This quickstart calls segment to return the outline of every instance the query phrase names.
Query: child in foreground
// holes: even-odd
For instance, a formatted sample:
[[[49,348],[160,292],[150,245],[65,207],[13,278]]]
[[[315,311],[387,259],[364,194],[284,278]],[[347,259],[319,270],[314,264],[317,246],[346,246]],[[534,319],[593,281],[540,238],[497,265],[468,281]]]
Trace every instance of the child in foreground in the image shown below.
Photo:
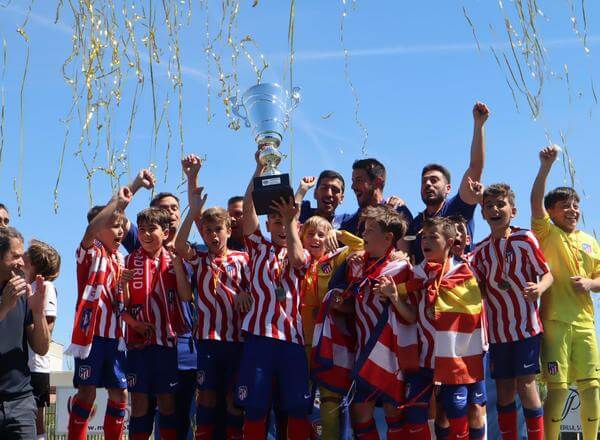
[[[544,405],[544,427],[547,439],[556,440],[559,436],[563,407],[572,382],[576,383],[581,404],[580,409],[583,438],[587,440],[596,438],[599,430],[600,410],[600,357],[598,351],[598,342],[594,324],[594,309],[590,293],[600,291],[600,247],[593,237],[577,228],[580,215],[579,196],[572,187],[557,187],[545,195],[546,180],[559,151],[557,146],[549,146],[540,151],[540,167],[531,192],[532,229],[539,241],[554,278],[554,283],[541,298],[541,317],[544,327],[541,351],[542,375],[549,389]]]

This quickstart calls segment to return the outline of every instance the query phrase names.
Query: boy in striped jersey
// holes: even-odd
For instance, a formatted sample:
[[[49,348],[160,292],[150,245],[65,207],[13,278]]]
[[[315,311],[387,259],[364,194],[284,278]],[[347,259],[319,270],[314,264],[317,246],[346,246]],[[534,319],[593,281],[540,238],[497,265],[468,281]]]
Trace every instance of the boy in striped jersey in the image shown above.
[[[248,253],[228,249],[227,243],[231,235],[231,218],[223,208],[215,207],[202,211],[205,199],[201,197],[201,190],[197,190],[190,198],[190,209],[180,228],[175,244],[178,253],[192,264],[198,292],[196,300],[198,319],[196,334],[198,353],[197,377],[198,388],[195,439],[212,439],[215,432],[218,419],[217,415],[218,391],[226,388],[227,413],[225,430],[228,440],[242,439],[243,418],[241,409],[234,405],[233,392],[242,350],[241,319],[250,306]],[[208,251],[199,252],[187,242],[194,219],[199,219],[201,235]],[[188,296],[181,298],[187,301],[192,300],[191,291]]]
[[[124,235],[125,218],[123,212],[132,199],[133,193],[128,187],[123,187],[108,205],[94,207],[88,213],[88,225],[81,243],[77,251],[77,274],[78,290],[77,307],[71,344],[65,353],[75,356],[74,386],[79,390],[73,399],[69,420],[69,440],[85,440],[87,433],[88,420],[96,395],[96,387],[107,387],[109,397],[104,424],[104,435],[107,440],[120,439],[123,428],[123,421],[127,399],[125,368],[125,357],[121,315],[123,304],[122,290],[120,286],[123,270],[122,256],[118,250]]]
[[[292,209],[281,209],[271,211],[267,216],[266,227],[271,236],[270,242],[262,235],[252,196],[254,177],[261,175],[264,168],[260,163],[257,150],[255,155],[256,165],[255,173],[248,186],[243,203],[243,229],[250,260],[250,290],[252,301],[250,309],[243,321],[242,328],[246,335],[240,368],[236,399],[238,403],[245,408],[244,439],[264,439],[266,435],[266,418],[273,398],[273,381],[278,385],[280,409],[288,413],[288,438],[302,440],[309,438],[310,427],[307,418],[310,407],[310,394],[308,388],[308,370],[302,329],[300,284],[309,266],[309,254],[303,248],[298,235],[297,208],[291,203]]]
[[[494,184],[487,187],[483,194],[483,216],[490,226],[491,234],[476,246],[473,257],[472,266],[485,296],[486,314],[490,344],[490,369],[497,386],[497,406],[499,427],[504,440],[516,439],[518,435],[515,396],[517,392],[523,405],[529,439],[543,439],[543,412],[535,378],[540,371],[539,354],[542,326],[538,311],[538,302],[543,292],[549,288],[554,280],[536,239],[531,231],[512,227],[511,220],[516,216],[515,194],[507,184]]]
[[[550,440],[558,439],[564,405],[571,382],[576,382],[581,404],[580,412],[584,440],[596,439],[600,421],[600,400],[599,396],[600,378],[600,360],[597,337],[594,326],[594,311],[591,293],[600,291],[600,248],[595,238],[576,228],[580,216],[579,197],[572,187],[559,187],[544,195],[546,179],[560,150],[554,145],[540,151],[540,168],[531,192],[532,228],[539,240],[556,281],[542,299],[541,314],[545,332],[542,341],[542,351],[541,355],[543,376],[548,386],[548,394],[544,405],[546,437]]]
[[[129,435],[132,440],[148,440],[153,428],[153,411],[149,411],[149,402],[155,403],[149,396],[156,396],[159,413],[159,426],[161,439],[172,440],[176,439],[176,423],[174,394],[178,383],[177,352],[177,335],[184,332],[186,327],[177,292],[189,291],[190,287],[182,261],[165,248],[170,232],[170,213],[167,209],[150,207],[137,214],[138,237],[141,247],[133,251],[126,259],[126,268],[131,271],[131,278],[125,290],[126,311],[122,315],[127,325],[126,338],[128,351],[127,358],[127,373],[128,387],[131,394],[131,416],[129,422]]]

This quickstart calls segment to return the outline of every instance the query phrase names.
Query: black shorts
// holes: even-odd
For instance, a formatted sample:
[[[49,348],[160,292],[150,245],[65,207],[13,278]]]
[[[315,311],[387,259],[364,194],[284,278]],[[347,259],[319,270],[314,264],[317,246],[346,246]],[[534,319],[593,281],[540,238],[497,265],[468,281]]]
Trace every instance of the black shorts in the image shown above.
[[[33,393],[37,407],[41,408],[49,406],[50,400],[50,373],[41,373],[31,372],[31,384],[33,388]]]

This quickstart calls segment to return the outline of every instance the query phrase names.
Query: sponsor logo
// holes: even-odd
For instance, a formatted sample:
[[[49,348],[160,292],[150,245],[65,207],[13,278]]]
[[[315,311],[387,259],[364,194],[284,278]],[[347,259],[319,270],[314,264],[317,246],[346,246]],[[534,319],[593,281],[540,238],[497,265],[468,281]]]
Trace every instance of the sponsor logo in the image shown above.
[[[80,366],[79,368],[78,375],[81,380],[86,380],[90,378],[92,370],[91,366],[90,366],[84,365],[86,366]]]
[[[534,366],[534,363],[530,363],[532,364],[524,364],[523,367],[525,369],[532,368],[530,367]]]
[[[177,386],[178,384],[178,382],[169,382],[169,385],[171,388]]]
[[[127,377],[127,383],[129,388],[134,388],[137,382],[137,375],[135,374],[128,374]]]
[[[456,401],[457,400],[460,401],[468,399],[467,398],[467,396],[463,395],[457,395],[455,396],[454,396]]]
[[[248,390],[246,386],[239,386],[238,389],[238,399],[241,401],[245,400],[248,396]]]
[[[311,395],[309,394],[305,394],[304,397],[304,399],[310,399]]]
[[[483,393],[475,393],[475,397],[478,398],[482,397],[483,395]]]
[[[547,365],[548,373],[551,375],[557,375],[558,373],[559,367],[557,362],[555,361],[551,362],[548,362]]]
[[[197,381],[198,385],[201,385],[205,383],[206,377],[205,371],[201,370],[197,372]]]

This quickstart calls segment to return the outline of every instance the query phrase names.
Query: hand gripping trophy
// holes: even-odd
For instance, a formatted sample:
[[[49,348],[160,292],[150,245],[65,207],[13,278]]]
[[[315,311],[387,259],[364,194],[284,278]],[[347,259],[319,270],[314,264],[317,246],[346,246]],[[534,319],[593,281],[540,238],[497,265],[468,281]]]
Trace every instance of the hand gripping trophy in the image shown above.
[[[265,169],[262,175],[254,179],[254,190],[252,195],[257,214],[262,215],[268,213],[272,200],[293,197],[293,192],[289,180],[289,174],[282,174],[277,168],[284,155],[278,150],[282,141],[284,132],[288,125],[290,113],[298,104],[300,100],[299,88],[293,88],[291,94],[276,83],[261,83],[250,88],[242,95],[241,102],[236,98],[232,109],[235,115],[245,122],[245,126],[252,129],[259,151],[259,158]]]

